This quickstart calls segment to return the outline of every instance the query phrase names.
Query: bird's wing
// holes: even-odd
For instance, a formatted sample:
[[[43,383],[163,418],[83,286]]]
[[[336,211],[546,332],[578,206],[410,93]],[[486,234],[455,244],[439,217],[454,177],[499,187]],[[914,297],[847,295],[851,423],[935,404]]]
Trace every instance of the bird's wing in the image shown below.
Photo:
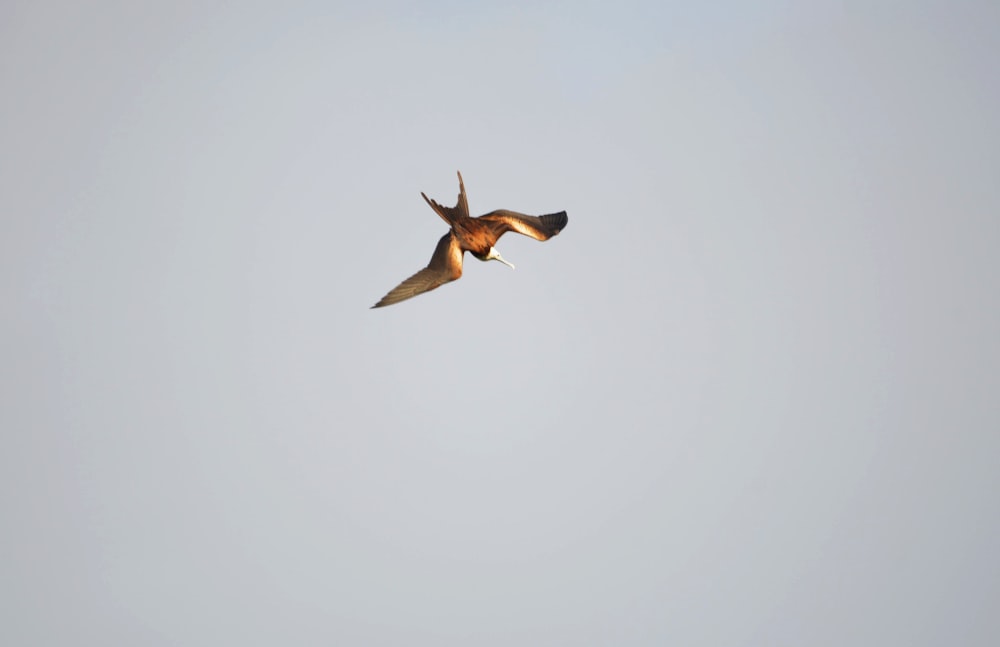
[[[544,241],[558,234],[568,224],[568,217],[566,211],[539,216],[531,216],[507,210],[497,210],[481,216],[476,219],[489,223],[494,232],[498,237],[507,231],[511,231]]]
[[[446,283],[460,278],[462,273],[463,252],[457,238],[450,232],[441,238],[427,267],[421,270],[401,283],[382,298],[373,308],[383,307],[397,303],[434,289]]]
[[[434,200],[430,199],[421,191],[421,195],[434,211],[451,226],[457,220],[470,217],[468,204],[463,180],[460,172],[458,172],[460,191],[457,202],[455,207],[444,207]]]

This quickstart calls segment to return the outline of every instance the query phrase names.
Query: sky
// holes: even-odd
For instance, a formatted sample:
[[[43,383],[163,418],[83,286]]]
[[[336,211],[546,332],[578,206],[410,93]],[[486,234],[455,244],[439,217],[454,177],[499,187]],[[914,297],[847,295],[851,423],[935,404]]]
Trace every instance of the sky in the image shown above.
[[[14,645],[117,644],[156,645],[996,645],[1000,639],[1000,404],[1000,80],[1000,5],[986,2],[371,2],[15,2],[0,6],[0,513],[0,643]],[[518,269],[466,257],[463,279],[391,308],[369,309],[388,290],[426,264],[445,226],[418,194],[454,204],[458,171],[462,171],[473,215],[501,208],[536,214],[567,210],[569,226],[546,243],[510,233],[496,246]]]

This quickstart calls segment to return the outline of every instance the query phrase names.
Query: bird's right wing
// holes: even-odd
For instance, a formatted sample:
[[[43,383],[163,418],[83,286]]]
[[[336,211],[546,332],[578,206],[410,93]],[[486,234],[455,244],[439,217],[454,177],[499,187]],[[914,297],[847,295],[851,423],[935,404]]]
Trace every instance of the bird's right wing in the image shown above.
[[[458,177],[460,185],[460,191],[457,202],[455,207],[444,207],[434,200],[429,198],[421,191],[421,195],[434,211],[451,226],[458,220],[470,217],[468,203],[463,180],[460,172],[458,172]]]
[[[421,270],[401,283],[387,294],[371,308],[379,308],[397,303],[434,289],[445,283],[461,278],[462,272],[463,252],[457,238],[450,232],[440,239],[430,262],[427,267]]]
[[[506,210],[495,210],[476,219],[489,223],[498,237],[507,231],[511,231],[534,238],[537,240],[544,241],[558,234],[568,224],[568,217],[566,211],[538,216],[533,216]]]

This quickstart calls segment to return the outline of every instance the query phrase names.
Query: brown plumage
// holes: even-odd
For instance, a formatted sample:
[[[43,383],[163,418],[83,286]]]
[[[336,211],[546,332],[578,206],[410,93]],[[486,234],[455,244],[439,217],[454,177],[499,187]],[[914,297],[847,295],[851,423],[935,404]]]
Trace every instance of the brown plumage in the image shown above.
[[[495,243],[504,233],[511,231],[544,241],[558,234],[567,225],[568,217],[565,211],[539,216],[532,216],[506,210],[497,210],[475,218],[470,217],[464,183],[459,171],[460,193],[455,207],[445,207],[421,193],[425,200],[438,215],[449,224],[452,229],[439,240],[428,266],[407,279],[383,297],[373,308],[388,306],[424,293],[461,277],[464,253],[468,251],[481,261],[497,260],[514,268],[494,248]]]

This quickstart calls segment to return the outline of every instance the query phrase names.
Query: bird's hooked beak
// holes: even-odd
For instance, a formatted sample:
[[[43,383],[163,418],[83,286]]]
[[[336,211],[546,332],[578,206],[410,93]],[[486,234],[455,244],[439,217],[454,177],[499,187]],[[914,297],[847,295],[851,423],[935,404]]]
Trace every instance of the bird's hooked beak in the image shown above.
[[[503,258],[500,254],[495,248],[491,248],[488,256],[487,257],[488,260],[497,260],[513,269],[515,269],[514,265]]]

